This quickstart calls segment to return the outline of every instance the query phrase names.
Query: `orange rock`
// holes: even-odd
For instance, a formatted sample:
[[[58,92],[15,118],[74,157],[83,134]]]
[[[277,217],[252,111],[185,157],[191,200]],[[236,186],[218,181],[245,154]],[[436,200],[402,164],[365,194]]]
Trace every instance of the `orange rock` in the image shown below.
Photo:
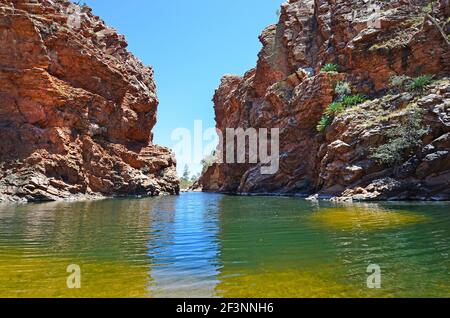
[[[438,29],[403,1],[380,1],[373,5],[358,0],[325,1],[303,0],[291,0],[281,6],[280,22],[265,29],[260,37],[263,47],[258,57],[257,67],[241,77],[227,75],[214,95],[217,128],[223,131],[227,128],[280,128],[280,168],[277,174],[265,176],[260,174],[259,166],[254,164],[216,164],[205,173],[197,185],[204,190],[239,193],[266,193],[308,195],[317,193],[329,197],[344,194],[347,198],[357,194],[359,199],[450,199],[449,175],[449,148],[440,141],[449,133],[448,106],[450,95],[450,51]],[[424,111],[423,126],[431,128],[417,145],[406,151],[404,161],[393,167],[379,164],[371,156],[371,149],[390,142],[385,133],[392,127],[408,121],[411,114],[403,110],[409,105],[415,105]],[[335,119],[322,135],[315,128],[329,104],[338,98],[334,90],[337,81],[350,82],[354,92],[365,94],[374,101],[346,111]],[[428,87],[422,92],[401,92],[391,97],[388,93],[389,78],[394,75],[407,75],[413,77],[423,74],[431,74],[441,81]],[[441,21],[448,21],[448,7],[440,2],[433,13]],[[339,72],[322,73],[321,68],[328,63],[339,64]]]
[[[176,194],[179,190],[175,168],[176,162],[170,150],[153,144],[151,131],[156,122],[156,113],[158,103],[152,69],[145,66],[126,50],[127,43],[124,38],[91,13],[90,7],[76,5],[68,1],[42,1],[22,0],[12,1],[0,0],[0,136],[0,200],[33,201],[96,197],[103,196]]]

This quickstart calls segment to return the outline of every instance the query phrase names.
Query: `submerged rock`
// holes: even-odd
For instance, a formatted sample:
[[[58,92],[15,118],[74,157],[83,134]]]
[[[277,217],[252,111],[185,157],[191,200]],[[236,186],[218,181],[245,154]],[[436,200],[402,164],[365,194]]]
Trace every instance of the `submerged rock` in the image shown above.
[[[313,214],[310,219],[312,225],[324,228],[347,231],[382,231],[388,229],[394,229],[431,221],[425,215],[404,211],[398,211],[385,209],[376,205],[365,205],[371,203],[361,203],[359,204],[351,204],[348,206],[343,205],[341,206],[338,205],[332,208],[325,208],[319,212]]]
[[[170,150],[153,144],[151,130],[156,122],[156,114],[158,102],[152,69],[145,66],[127,51],[125,38],[110,28],[86,6],[79,6],[68,1],[0,0],[0,201],[38,201],[123,195],[153,195],[178,193],[179,189],[174,157]]]

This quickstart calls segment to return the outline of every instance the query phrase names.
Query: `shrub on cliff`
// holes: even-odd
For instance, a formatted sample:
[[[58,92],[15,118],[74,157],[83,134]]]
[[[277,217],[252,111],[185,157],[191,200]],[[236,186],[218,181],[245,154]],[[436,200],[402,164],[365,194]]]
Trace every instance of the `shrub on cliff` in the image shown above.
[[[411,83],[407,85],[407,89],[411,91],[416,91],[423,90],[425,87],[426,86],[432,82],[433,76],[429,75],[425,75],[412,79]]]
[[[387,142],[379,147],[371,149],[371,158],[375,160],[380,164],[387,165],[401,164],[404,160],[406,155],[408,155],[408,151],[410,151],[421,144],[423,135],[429,131],[429,127],[423,127],[422,122],[422,117],[424,110],[417,107],[411,107],[409,116],[406,116],[406,122],[398,123],[395,127],[390,129],[386,132]]]
[[[340,97],[338,98],[343,98],[344,96],[349,95],[352,93],[352,89],[350,83],[346,82],[338,82],[335,87],[335,93]]]
[[[397,75],[392,77],[391,77],[390,81],[389,86],[394,93],[397,93],[409,91],[421,91],[434,80],[432,75],[423,75],[415,78],[411,78],[405,75]]]
[[[325,115],[329,117],[334,117],[340,113],[345,110],[345,105],[341,102],[334,102],[330,104],[325,111]]]
[[[355,94],[357,95],[345,96],[342,100],[342,104],[346,107],[350,107],[355,106],[359,104],[363,103],[367,100],[366,99],[362,94]]]
[[[325,115],[323,115],[316,128],[318,132],[323,133],[326,129],[332,122],[332,117]]]
[[[329,64],[326,64],[322,67],[321,72],[325,72],[323,73],[330,72],[339,72],[339,66],[337,64],[331,63],[327,63]]]
[[[357,95],[344,96],[341,101],[332,103],[325,109],[324,114],[321,119],[317,126],[317,131],[321,133],[325,131],[328,126],[333,122],[334,118],[344,111],[349,107],[355,106],[366,101],[366,98],[360,94],[355,94]]]

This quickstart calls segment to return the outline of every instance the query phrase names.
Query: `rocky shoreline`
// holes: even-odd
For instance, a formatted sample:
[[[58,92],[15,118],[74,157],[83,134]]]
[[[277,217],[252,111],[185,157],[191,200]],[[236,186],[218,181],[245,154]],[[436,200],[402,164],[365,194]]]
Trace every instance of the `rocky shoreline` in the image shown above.
[[[382,198],[375,196],[372,198],[363,195],[359,196],[355,194],[350,196],[336,196],[320,194],[296,193],[278,193],[274,192],[262,193],[239,193],[233,192],[211,191],[204,190],[197,188],[198,189],[182,191],[180,193],[216,193],[233,196],[252,197],[276,197],[297,198],[312,202],[327,201],[338,203],[367,202],[383,202],[387,201],[394,202],[443,202],[450,201],[449,197],[398,197]]]

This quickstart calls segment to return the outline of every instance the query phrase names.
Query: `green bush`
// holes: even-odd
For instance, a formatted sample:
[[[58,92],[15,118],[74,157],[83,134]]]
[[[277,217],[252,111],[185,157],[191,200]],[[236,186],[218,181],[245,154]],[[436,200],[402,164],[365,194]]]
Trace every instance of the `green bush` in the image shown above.
[[[329,64],[325,64],[322,68],[321,71],[324,72],[338,72],[339,70],[339,66],[337,64],[331,63],[327,63]]]
[[[387,143],[371,149],[371,158],[384,165],[388,165],[401,164],[404,160],[407,151],[412,149],[420,145],[423,135],[429,131],[429,127],[423,127],[422,122],[422,118],[423,110],[418,108],[413,108],[411,114],[406,119],[408,120],[404,123],[400,123],[395,127],[388,130],[386,134],[387,139]]]
[[[408,90],[415,91],[422,90],[424,87],[432,82],[433,76],[429,75],[424,75],[416,78],[412,79],[411,83],[407,86]]]
[[[332,123],[332,118],[326,115],[323,115],[317,126],[317,131],[321,133],[325,131],[328,126]]]
[[[336,85],[335,89],[335,93],[341,97],[342,97],[346,95],[350,95],[352,93],[352,89],[350,84],[347,82],[338,82]]]
[[[343,103],[339,102],[334,102],[330,104],[325,111],[325,115],[329,117],[334,117],[346,109]]]
[[[411,91],[419,91],[423,90],[426,85],[430,84],[433,80],[433,76],[429,75],[423,75],[415,78],[411,78],[405,75],[397,75],[391,77],[389,85],[390,88],[395,90],[396,93],[400,92]]]
[[[357,105],[365,102],[366,100],[366,99],[363,95],[359,94],[355,94],[357,95],[346,96],[342,99],[342,103],[345,107],[349,107]]]
[[[321,119],[317,126],[317,132],[324,132],[328,126],[332,123],[335,117],[341,113],[348,107],[354,106],[363,102],[366,100],[362,94],[358,94],[356,95],[348,96],[344,96],[341,102],[333,102],[325,109],[324,114]]]

